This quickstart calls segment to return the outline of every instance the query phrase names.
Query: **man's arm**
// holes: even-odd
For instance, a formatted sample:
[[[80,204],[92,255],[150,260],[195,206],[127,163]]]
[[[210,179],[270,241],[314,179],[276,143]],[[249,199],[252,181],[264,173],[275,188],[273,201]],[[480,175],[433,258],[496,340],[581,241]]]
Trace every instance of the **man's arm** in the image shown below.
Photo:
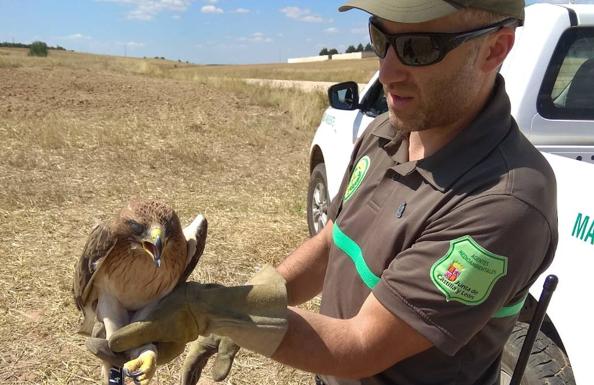
[[[322,289],[324,279],[328,260],[329,250],[332,240],[332,230],[333,222],[329,220],[325,227],[316,235],[306,241],[292,253],[277,267],[277,271],[284,277],[287,283],[288,304],[294,306],[305,302],[317,295]]]
[[[281,344],[272,357],[273,359],[296,368],[315,373],[331,375],[344,378],[363,378],[378,373],[404,359],[432,347],[432,343],[385,308],[371,293],[357,315],[350,319],[344,320],[336,319],[296,308],[289,308],[289,328]]]

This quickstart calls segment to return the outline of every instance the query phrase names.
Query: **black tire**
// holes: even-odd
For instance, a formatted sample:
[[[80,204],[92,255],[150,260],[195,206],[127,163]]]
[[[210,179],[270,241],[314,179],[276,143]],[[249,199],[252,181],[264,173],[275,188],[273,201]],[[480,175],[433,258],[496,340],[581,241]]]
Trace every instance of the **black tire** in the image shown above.
[[[544,334],[539,332],[532,348],[530,357],[527,364],[524,374],[522,378],[521,385],[575,385],[573,373],[568,359],[563,350]],[[501,375],[501,385],[507,385],[511,378],[512,373],[519,356],[521,348],[528,330],[528,324],[518,322],[505,346],[502,358]]]
[[[327,211],[330,203],[328,194],[326,172],[324,163],[319,163],[314,168],[310,176],[307,198],[307,221],[310,235],[315,235],[326,225],[327,219]]]

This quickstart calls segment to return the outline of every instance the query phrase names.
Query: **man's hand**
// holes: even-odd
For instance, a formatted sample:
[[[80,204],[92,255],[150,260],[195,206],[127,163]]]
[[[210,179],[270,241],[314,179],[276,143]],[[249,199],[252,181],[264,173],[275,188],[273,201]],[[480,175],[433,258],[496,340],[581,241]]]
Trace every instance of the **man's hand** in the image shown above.
[[[124,353],[114,353],[109,347],[108,342],[105,338],[89,337],[85,344],[88,351],[103,361],[108,362],[114,367],[123,367],[125,363],[129,361],[129,357]],[[157,344],[158,358],[158,365],[162,365],[168,363],[178,356],[184,351],[185,345],[176,343],[168,343],[165,342]]]
[[[145,321],[136,322],[116,331],[109,340],[109,347],[116,352],[125,351],[149,343],[159,343],[166,342],[184,344],[195,339],[200,335],[207,335],[213,333],[229,337],[239,345],[266,356],[271,356],[280,344],[287,328],[287,300],[284,279],[271,267],[266,267],[269,274],[267,279],[252,284],[233,287],[216,287],[190,282],[180,285],[171,293],[161,300],[154,312],[149,315]]]
[[[204,367],[212,355],[216,354],[215,360],[212,370],[212,376],[215,381],[222,381],[227,377],[239,348],[230,338],[212,334],[207,337],[202,337],[191,345],[189,353],[184,362],[184,366],[182,372],[182,385],[195,385],[198,381]],[[265,266],[247,282],[250,285],[276,285],[285,286],[285,280],[275,269],[270,266]]]
[[[109,340],[109,347],[116,352],[126,351],[148,343],[163,342],[169,342],[184,344],[195,339],[204,332],[208,324],[206,304],[200,300],[200,284],[189,282],[180,285],[171,293],[160,301],[157,308],[143,321],[135,322],[115,332]]]
[[[214,381],[222,381],[228,376],[235,357],[240,347],[228,338],[212,334],[207,337],[202,337],[198,340],[191,343],[189,351],[184,362],[182,370],[181,385],[195,385],[199,381],[203,369],[211,356],[216,355],[212,369],[212,377]]]

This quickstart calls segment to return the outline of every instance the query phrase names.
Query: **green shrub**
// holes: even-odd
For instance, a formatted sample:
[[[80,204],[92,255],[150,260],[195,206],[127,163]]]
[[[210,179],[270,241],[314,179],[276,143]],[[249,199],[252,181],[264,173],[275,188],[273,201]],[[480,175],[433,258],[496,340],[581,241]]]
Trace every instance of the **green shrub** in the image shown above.
[[[29,56],[33,56],[46,57],[48,54],[48,47],[46,43],[40,41],[36,41],[31,44],[29,50]]]

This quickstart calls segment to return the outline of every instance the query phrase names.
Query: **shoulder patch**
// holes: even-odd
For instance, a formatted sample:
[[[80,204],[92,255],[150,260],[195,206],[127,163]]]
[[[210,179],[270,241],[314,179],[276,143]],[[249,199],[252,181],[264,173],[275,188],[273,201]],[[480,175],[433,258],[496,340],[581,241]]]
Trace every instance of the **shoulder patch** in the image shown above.
[[[345,203],[353,195],[360,186],[369,168],[370,164],[370,158],[366,155],[359,160],[356,165],[354,169],[348,184],[343,200]]]
[[[471,237],[467,235],[450,241],[450,247],[446,254],[434,263],[430,271],[430,277],[434,284],[445,296],[447,301],[455,300],[467,305],[478,305],[485,301],[489,296],[497,280],[507,274],[507,257],[496,255],[483,248]]]

